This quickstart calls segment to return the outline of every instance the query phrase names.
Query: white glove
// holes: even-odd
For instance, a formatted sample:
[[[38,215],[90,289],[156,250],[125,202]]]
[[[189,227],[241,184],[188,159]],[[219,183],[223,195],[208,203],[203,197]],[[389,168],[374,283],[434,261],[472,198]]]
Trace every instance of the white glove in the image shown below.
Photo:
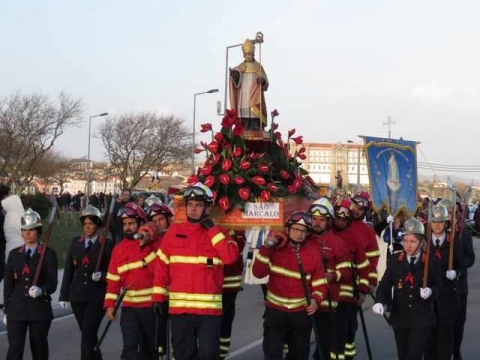
[[[94,282],[97,282],[101,280],[102,273],[100,272],[94,272],[91,277]]]
[[[432,291],[431,288],[427,287],[425,288],[420,288],[420,295],[423,299],[427,299],[432,295]]]
[[[42,294],[42,289],[36,286],[32,286],[29,290],[29,296],[33,298],[36,298],[41,296]]]
[[[457,275],[455,270],[448,270],[446,273],[446,275],[447,279],[448,279],[452,281],[456,279]]]
[[[5,326],[7,326],[7,315],[5,315],[4,314],[3,319],[2,321]]]
[[[382,303],[376,303],[372,306],[372,310],[375,314],[382,315],[384,314],[384,307]]]
[[[66,301],[60,301],[59,303],[61,308],[64,309],[68,309],[69,305],[70,304]]]
[[[394,217],[391,215],[389,215],[386,220],[388,224],[393,223]]]

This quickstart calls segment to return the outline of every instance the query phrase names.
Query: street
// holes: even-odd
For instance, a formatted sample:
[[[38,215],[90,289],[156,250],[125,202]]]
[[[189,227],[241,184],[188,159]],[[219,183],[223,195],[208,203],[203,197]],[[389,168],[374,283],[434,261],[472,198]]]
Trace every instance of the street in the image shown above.
[[[262,327],[263,300],[260,286],[244,285],[245,290],[239,294],[237,302],[237,314],[235,320],[229,359],[244,360],[255,360],[264,358],[261,347]],[[79,358],[80,334],[77,325],[73,316],[61,311],[56,301],[54,305],[56,315],[64,314],[64,317],[57,317],[52,324],[49,335],[51,359],[67,360]],[[371,310],[372,301],[370,297],[363,307],[373,359],[392,360],[396,359],[396,351],[393,332],[381,316],[375,315]],[[469,270],[469,292],[468,315],[462,349],[463,359],[479,359],[480,352],[475,344],[477,337],[476,322],[480,320],[480,266],[478,260],[475,265]],[[122,340],[118,320],[111,327],[102,346],[103,358],[107,360],[119,359],[122,346]],[[357,359],[368,359],[363,333],[360,326],[357,335]],[[0,358],[6,355],[8,345],[5,329],[2,323],[0,327]],[[480,238],[474,238],[474,247],[477,255],[480,250]],[[24,359],[31,359],[28,343]],[[105,324],[101,324],[100,332],[104,329]],[[58,301],[58,295],[54,298]],[[314,348],[312,343],[312,354]]]

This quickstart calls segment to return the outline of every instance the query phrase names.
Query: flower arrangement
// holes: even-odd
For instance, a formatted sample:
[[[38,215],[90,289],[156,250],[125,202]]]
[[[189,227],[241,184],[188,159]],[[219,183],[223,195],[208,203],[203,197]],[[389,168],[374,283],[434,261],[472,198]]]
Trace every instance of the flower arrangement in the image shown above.
[[[221,124],[220,132],[214,132],[211,123],[202,124],[200,132],[212,132],[212,139],[209,143],[201,142],[202,148],[197,148],[193,151],[197,154],[206,151],[206,159],[203,167],[189,178],[188,183],[201,182],[210,188],[219,207],[225,212],[235,208],[243,209],[246,202],[262,201],[267,202],[273,198],[286,197],[294,195],[307,196],[315,193],[313,180],[308,176],[308,172],[300,166],[300,161],[306,158],[302,135],[294,137],[295,129],[288,130],[287,141],[282,141],[282,135],[278,130],[278,124],[274,122],[274,118],[279,115],[277,109],[271,112],[272,117],[271,126],[269,131],[270,139],[263,148],[264,152],[256,152],[249,147],[249,140],[245,140],[245,129],[234,110],[227,110]]]

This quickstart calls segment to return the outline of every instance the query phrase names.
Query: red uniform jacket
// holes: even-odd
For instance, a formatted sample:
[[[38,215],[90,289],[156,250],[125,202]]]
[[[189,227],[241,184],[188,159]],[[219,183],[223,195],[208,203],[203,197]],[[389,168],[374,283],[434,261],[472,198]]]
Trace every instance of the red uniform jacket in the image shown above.
[[[156,265],[154,283],[154,291],[153,298],[155,302],[162,302],[169,298],[169,314],[177,314],[222,315],[222,290],[224,279],[224,264],[232,264],[239,258],[239,251],[237,245],[230,236],[219,227],[214,226],[208,230],[204,229],[199,223],[184,222],[179,224],[172,224],[168,229],[157,253],[159,260]]]
[[[332,312],[337,308],[340,291],[340,285],[343,280],[351,281],[351,264],[350,255],[343,240],[333,234],[332,230],[329,230],[320,235],[311,234],[311,238],[315,243],[319,245],[322,252],[323,262],[325,270],[331,273],[335,273],[335,277],[334,280],[328,283],[328,288],[330,299],[326,298],[320,305],[319,310],[324,311],[330,311],[329,299],[331,302]]]
[[[138,240],[132,240],[124,239],[114,247],[112,253],[107,275],[107,289],[104,304],[104,308],[113,308],[120,292],[121,288],[128,288],[121,307],[147,307],[152,306],[152,297],[153,275],[156,259],[156,255],[148,245],[141,248]]]
[[[379,249],[375,232],[373,228],[369,225],[362,220],[364,219],[352,220],[351,226],[357,234],[361,238],[365,245],[365,252],[370,264],[369,265],[369,281],[370,285],[377,285],[378,281],[377,266],[380,255]]]
[[[229,265],[224,265],[224,277],[223,292],[238,292],[244,289],[241,286],[243,267],[243,259],[242,255],[246,240],[245,235],[243,231],[231,230],[229,233],[230,235],[237,244],[239,251],[239,256],[235,262]]]
[[[289,243],[281,249],[270,249],[262,247],[256,257],[252,269],[254,276],[261,278],[269,276],[267,287],[266,305],[286,312],[292,312],[305,311],[306,305],[306,301],[300,274],[299,267],[294,249]],[[311,297],[316,299],[319,306],[326,297],[327,291],[327,282],[322,262],[322,256],[316,243],[307,240],[303,246],[299,249],[300,256]]]

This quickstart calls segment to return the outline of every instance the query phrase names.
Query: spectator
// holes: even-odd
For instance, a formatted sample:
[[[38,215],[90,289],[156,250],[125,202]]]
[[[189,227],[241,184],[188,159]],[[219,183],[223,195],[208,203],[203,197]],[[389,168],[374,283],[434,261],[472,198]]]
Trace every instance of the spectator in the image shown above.
[[[5,220],[4,214],[4,210],[0,203],[0,283],[2,282],[4,275],[6,256],[6,240],[5,235],[3,230],[4,218]],[[10,191],[10,187],[4,184],[0,184],[0,202],[4,199],[9,196]],[[3,299],[3,287],[0,295],[0,300]],[[0,301],[1,307],[3,307],[3,301],[4,300]]]

